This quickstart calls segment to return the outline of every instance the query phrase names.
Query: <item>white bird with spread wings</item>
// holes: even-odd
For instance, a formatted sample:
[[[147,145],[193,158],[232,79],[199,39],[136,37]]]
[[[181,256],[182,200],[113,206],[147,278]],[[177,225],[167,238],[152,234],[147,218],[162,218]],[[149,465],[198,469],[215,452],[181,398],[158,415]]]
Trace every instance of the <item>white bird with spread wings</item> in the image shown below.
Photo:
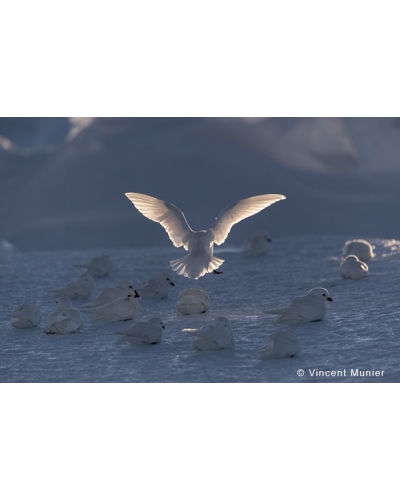
[[[226,239],[233,225],[248,217],[254,215],[274,203],[286,197],[279,194],[266,194],[243,199],[225,208],[218,216],[209,230],[193,231],[190,227],[182,211],[171,203],[146,195],[138,193],[125,193],[127,197],[144,216],[163,225],[175,247],[182,247],[190,253],[181,258],[170,261],[171,268],[179,274],[193,279],[197,279],[207,273],[211,273],[221,266],[224,260],[213,256],[213,244],[221,245]]]

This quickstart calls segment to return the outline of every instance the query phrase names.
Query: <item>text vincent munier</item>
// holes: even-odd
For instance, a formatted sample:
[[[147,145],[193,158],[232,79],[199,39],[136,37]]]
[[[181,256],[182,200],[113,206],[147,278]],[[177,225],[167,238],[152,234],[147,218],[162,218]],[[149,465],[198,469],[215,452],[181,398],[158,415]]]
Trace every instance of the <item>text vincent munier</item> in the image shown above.
[[[350,370],[346,369],[338,370],[320,370],[315,368],[313,369],[308,369],[310,376],[315,377],[344,377],[348,376],[353,377],[382,377],[384,373],[384,370],[364,370],[357,368],[355,369],[351,368]]]

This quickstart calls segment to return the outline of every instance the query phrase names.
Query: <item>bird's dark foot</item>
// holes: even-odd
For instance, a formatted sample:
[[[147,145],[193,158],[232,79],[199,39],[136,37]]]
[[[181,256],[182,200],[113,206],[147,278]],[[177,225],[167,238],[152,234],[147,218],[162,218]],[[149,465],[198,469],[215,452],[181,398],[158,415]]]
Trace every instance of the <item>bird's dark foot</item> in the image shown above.
[[[49,332],[46,331],[43,333],[48,334],[56,334],[54,332],[48,331]]]
[[[213,270],[213,274],[220,275],[224,273],[219,271]]]

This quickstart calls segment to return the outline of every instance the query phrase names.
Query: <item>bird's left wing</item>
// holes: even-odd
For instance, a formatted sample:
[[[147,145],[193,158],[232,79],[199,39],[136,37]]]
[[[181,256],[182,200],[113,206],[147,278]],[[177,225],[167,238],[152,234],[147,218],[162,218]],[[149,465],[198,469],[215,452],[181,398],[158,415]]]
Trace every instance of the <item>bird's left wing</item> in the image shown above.
[[[113,301],[99,306],[88,309],[82,310],[82,312],[91,314],[110,315],[118,315],[120,311],[126,310],[127,305],[128,301],[124,299],[118,298]]]
[[[187,241],[192,232],[183,213],[174,205],[168,202],[146,195],[138,193],[124,193],[127,197],[144,216],[152,220],[161,224],[167,232],[175,247],[183,246],[188,251]]]
[[[256,214],[265,208],[276,202],[285,198],[285,196],[278,194],[266,194],[240,200],[237,202],[225,208],[218,216],[214,224],[210,229],[214,236],[214,243],[218,245],[222,244],[226,239],[233,225],[248,217]]]
[[[11,318],[24,319],[27,317],[27,313],[20,310],[18,311],[13,311],[12,313],[4,315],[6,316],[4,317]]]
[[[142,331],[148,329],[148,323],[144,322],[139,322],[137,323],[136,323],[131,327],[127,329],[114,332],[117,334],[132,337],[141,338],[145,339],[148,336]]]

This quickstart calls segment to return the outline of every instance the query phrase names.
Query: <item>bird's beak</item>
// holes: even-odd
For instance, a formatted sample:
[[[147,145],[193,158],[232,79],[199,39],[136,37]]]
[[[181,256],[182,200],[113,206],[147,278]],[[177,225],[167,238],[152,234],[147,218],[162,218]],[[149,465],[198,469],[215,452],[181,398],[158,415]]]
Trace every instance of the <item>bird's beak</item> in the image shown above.
[[[165,327],[166,326],[162,325],[162,328],[165,329]]]
[[[333,300],[330,296],[329,298],[328,296],[327,301],[329,301],[333,302]]]
[[[134,296],[135,298],[140,297],[140,296],[136,290],[134,290],[135,294]]]
[[[169,283],[173,286],[174,286],[176,285],[172,282]]]
[[[267,239],[268,242],[272,242],[272,239],[268,238]]]

